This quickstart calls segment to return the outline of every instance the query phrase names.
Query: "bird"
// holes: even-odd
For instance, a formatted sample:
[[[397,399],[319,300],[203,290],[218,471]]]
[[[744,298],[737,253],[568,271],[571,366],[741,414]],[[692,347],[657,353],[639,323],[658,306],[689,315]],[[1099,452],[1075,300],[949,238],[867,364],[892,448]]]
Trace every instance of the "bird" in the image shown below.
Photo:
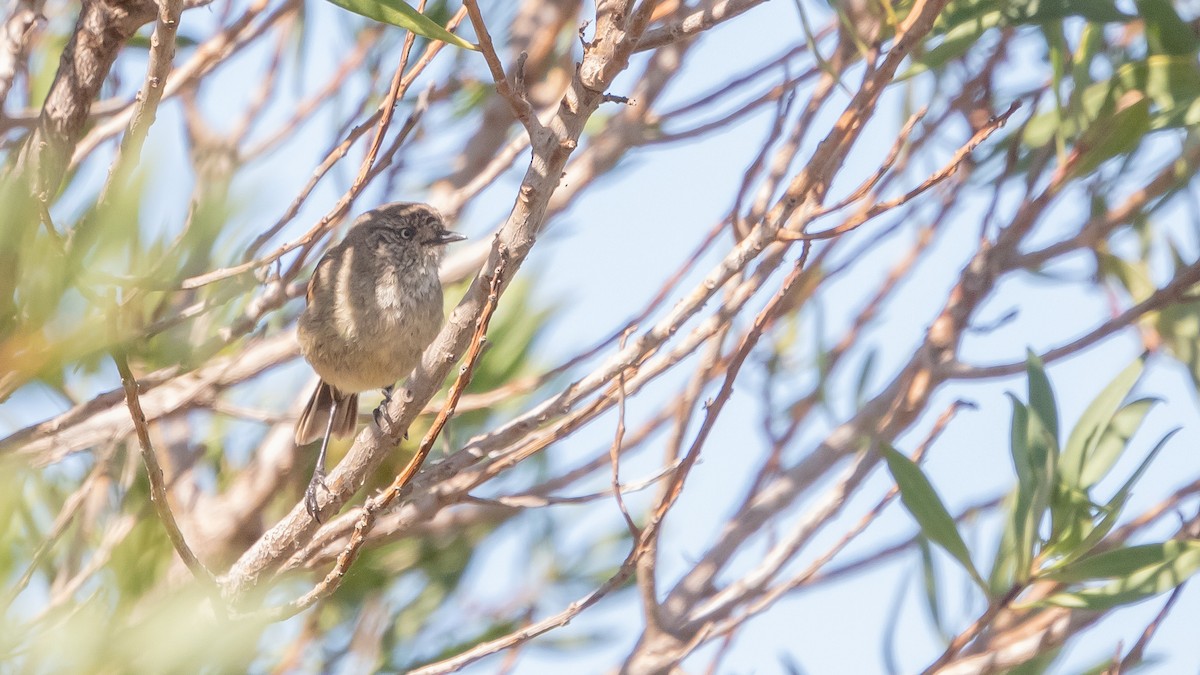
[[[392,387],[418,364],[424,349],[434,340],[443,322],[443,293],[438,271],[447,244],[467,238],[448,229],[440,213],[428,204],[413,202],[392,202],[360,214],[341,243],[329,249],[318,262],[307,287],[306,305],[298,320],[297,333],[302,355],[320,378],[294,430],[297,447],[322,439],[314,471],[304,497],[307,512],[319,522],[318,490],[325,489],[325,462],[330,437],[352,436],[357,427],[358,393],[382,388],[385,399],[374,412],[375,424],[381,424],[381,411],[390,399]]]

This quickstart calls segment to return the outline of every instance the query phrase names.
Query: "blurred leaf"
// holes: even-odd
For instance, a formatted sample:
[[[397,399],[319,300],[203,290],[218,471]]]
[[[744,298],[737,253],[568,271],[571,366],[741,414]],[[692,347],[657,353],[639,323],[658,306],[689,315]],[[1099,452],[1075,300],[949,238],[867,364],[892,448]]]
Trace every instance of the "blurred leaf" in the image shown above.
[[[1040,603],[1065,607],[1100,610],[1133,603],[1170,590],[1187,580],[1200,568],[1200,541],[1185,541],[1173,540],[1166,543],[1132,547],[1102,554],[1079,561],[1060,573],[1063,579],[1078,580],[1126,575],[1106,585],[1055,594]]]
[[[1139,357],[1119,374],[1091,401],[1070,433],[1061,455],[1059,464],[1062,481],[1068,486],[1087,488],[1092,484],[1081,480],[1090,458],[1103,437],[1109,430],[1119,407],[1141,376],[1145,363],[1144,357]]]
[[[1061,648],[1040,649],[1032,658],[1012,668],[1005,670],[1005,675],[1040,675],[1043,673],[1050,672],[1050,668],[1061,654]]]
[[[1137,91],[1130,91],[1117,102],[1117,111],[1110,116],[1099,120],[1080,137],[1075,146],[1078,159],[1072,164],[1072,176],[1085,176],[1092,173],[1107,160],[1132,153],[1141,143],[1151,128],[1151,103],[1149,98]]]
[[[479,51],[476,46],[449,31],[401,0],[328,0],[336,5],[359,15],[402,28],[424,37],[437,40],[473,51]]]
[[[1097,272],[1101,277],[1115,279],[1131,297],[1135,301],[1142,301],[1156,290],[1150,275],[1148,263],[1144,260],[1130,261],[1112,254],[1102,248],[1096,252],[1097,266]]]
[[[1031,350],[1027,349],[1026,366],[1028,381],[1029,406],[1031,411],[1038,416],[1049,436],[1056,444],[1059,437],[1058,414],[1054,394],[1040,358]]]
[[[1114,526],[1133,488],[1149,466],[1169,441],[1180,429],[1176,428],[1163,436],[1142,461],[1134,472],[1103,508],[1103,517],[1089,532],[1076,549],[1077,554],[1083,554],[1095,547]]]
[[[1002,534],[998,541],[991,569],[989,573],[988,582],[992,597],[1003,594],[1017,583],[1017,574],[1018,564],[1021,563],[1017,544],[1016,521],[1014,512],[1019,494],[1015,489],[1006,500],[1006,506],[1010,516],[1007,520]],[[1030,566],[1027,560],[1020,569],[1027,573]]]
[[[915,59],[913,64],[896,79],[904,80],[927,71],[940,69],[948,63],[965,55],[969,49],[977,44],[984,34],[991,29],[1003,25],[1004,21],[1002,14],[997,10],[966,18],[946,30],[939,43]]]
[[[964,541],[958,531],[955,523],[931,484],[918,465],[905,456],[889,446],[883,445],[881,450],[899,489],[902,501],[910,513],[918,523],[925,537],[937,544],[959,561],[971,577],[987,593],[988,586],[974,566]]]
[[[1056,487],[1050,506],[1051,530],[1048,540],[1041,553],[1042,559],[1059,555],[1061,551],[1073,551],[1078,544],[1092,529],[1099,507],[1092,503],[1086,492],[1069,487],[1060,482]]]
[[[1141,61],[1123,63],[1113,76],[1084,87],[1073,96],[1074,106],[1069,116],[1061,116],[1057,110],[1044,112],[1034,116],[1026,127],[1023,138],[1030,147],[1042,147],[1058,136],[1073,140],[1089,130],[1097,129],[1097,123],[1105,120],[1105,125],[1092,134],[1111,133],[1114,114],[1121,110],[1146,105],[1136,95],[1140,94],[1149,99],[1147,131],[1175,128],[1187,128],[1200,122],[1200,68],[1191,56],[1152,55]],[[1141,110],[1134,110],[1127,121],[1142,126]],[[1131,134],[1122,132],[1120,142],[1129,147]],[[1103,144],[1096,138],[1091,145]]]
[[[1076,16],[1092,22],[1102,23],[1115,22],[1126,22],[1136,18],[1119,10],[1113,0],[1028,0],[1027,2],[1009,3],[1005,8],[1016,17],[1015,21],[1021,23],[1030,23],[1060,20]]]
[[[896,79],[903,80],[929,70],[938,70],[950,62],[963,56],[991,29],[1033,24],[1045,24],[1059,22],[1070,17],[1078,17],[1093,23],[1128,22],[1138,17],[1121,12],[1112,0],[1034,0],[1016,3],[997,3],[992,0],[961,0],[951,3],[939,16],[934,32],[941,38],[935,46],[914,59],[914,64]]]
[[[1029,415],[1027,407],[1014,396],[1008,394],[1013,407],[1010,442],[1010,451],[1018,481],[1010,512],[1008,532],[1011,536],[1012,572],[1018,576],[1014,581],[1024,581],[1028,574],[1033,557],[1038,525],[1041,520],[1041,511],[1034,508],[1035,495],[1039,484],[1027,444],[1028,437]]]
[[[1183,569],[1188,569],[1188,564],[1200,569],[1200,541],[1182,540],[1170,540],[1166,542],[1126,547],[1100,553],[1082,558],[1063,568],[1042,576],[1045,580],[1063,583],[1075,583],[1092,580],[1128,577],[1147,568],[1173,564],[1182,558]]]
[[[1193,55],[1200,47],[1200,40],[1193,29],[1179,16],[1170,0],[1136,0],[1138,11],[1145,22],[1146,39],[1151,54],[1185,55]]]
[[[1081,487],[1088,489],[1105,477],[1128,446],[1129,441],[1139,428],[1151,408],[1158,403],[1158,399],[1144,398],[1132,402],[1120,410],[1113,418],[1110,424],[1104,431],[1084,462],[1082,475],[1080,481]]]
[[[947,641],[952,634],[946,625],[940,610],[940,596],[938,584],[938,579],[929,540],[924,537],[918,537],[917,542],[921,560],[922,587],[924,591],[925,607],[934,626]]]
[[[1027,0],[1023,2],[996,3],[992,0],[960,0],[951,3],[938,17],[938,26],[954,26],[978,19],[991,13],[1002,14],[1007,25],[1018,25],[1062,20],[1071,17],[1079,17],[1088,21],[1101,23],[1114,22],[1126,22],[1136,18],[1119,10],[1114,0]]]
[[[1194,387],[1200,392],[1200,303],[1192,302],[1170,303],[1154,315],[1151,324],[1173,357],[1187,365]],[[1173,243],[1169,242],[1176,274],[1187,265]]]
[[[855,392],[855,406],[856,410],[860,410],[867,400],[867,392],[870,380],[875,370],[876,361],[878,354],[878,350],[872,348],[866,356],[860,368],[859,374],[856,379]]]
[[[1057,414],[1049,384],[1033,359],[1027,362],[1030,398],[1036,397],[1042,410],[1040,415],[1010,394],[1013,411],[1011,431],[1011,453],[1018,479],[1017,491],[1010,517],[1013,535],[1014,571],[1018,582],[1024,582],[1030,574],[1032,561],[1038,549],[1040,526],[1057,490],[1057,443],[1046,426],[1043,415],[1049,416],[1057,424]]]

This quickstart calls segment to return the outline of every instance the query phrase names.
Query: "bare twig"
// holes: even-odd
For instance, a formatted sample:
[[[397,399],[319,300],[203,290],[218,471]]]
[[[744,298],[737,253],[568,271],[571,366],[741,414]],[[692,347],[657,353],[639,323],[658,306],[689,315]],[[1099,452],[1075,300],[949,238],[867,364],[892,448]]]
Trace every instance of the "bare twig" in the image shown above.
[[[1144,300],[1136,304],[1082,336],[1066,344],[1049,350],[1040,357],[1046,364],[1082,351],[1105,338],[1129,326],[1148,313],[1159,311],[1181,300],[1185,293],[1200,283],[1200,259],[1180,270],[1168,284],[1157,290]],[[956,361],[947,363],[944,370],[945,376],[958,379],[975,379],[1006,376],[1021,372],[1027,367],[1024,361],[990,366],[972,366]]]
[[[1124,657],[1119,662],[1115,667],[1106,672],[1106,674],[1117,675],[1121,673],[1130,672],[1144,661],[1146,650],[1158,629],[1166,619],[1183,590],[1189,584],[1185,582],[1175,587],[1153,620],[1146,626],[1138,640]]]
[[[719,0],[707,2],[686,17],[669,25],[649,30],[644,34],[637,44],[636,51],[651,50],[709,29],[720,23],[733,18],[764,2],[764,0]]]
[[[871,204],[842,224],[827,230],[812,233],[784,231],[780,232],[780,238],[786,240],[818,240],[832,238],[853,230],[870,220],[886,212],[911,201],[931,188],[954,175],[976,147],[984,141],[1005,124],[1009,118],[1020,106],[1020,102],[1014,102],[1007,111],[995,117],[975,133],[969,141],[961,147],[944,167],[930,176],[919,185],[903,195],[894,199]]]
[[[184,539],[168,503],[167,490],[162,470],[151,442],[145,415],[141,408],[137,384],[123,352],[114,351],[113,360],[120,374],[127,404],[148,476],[152,504],[172,544],[180,557],[196,579],[217,597],[215,579],[207,568],[198,560]],[[214,603],[219,608],[219,600]]]
[[[542,125],[535,115],[531,104],[510,83],[493,45],[492,40],[476,0],[464,0],[463,4],[469,14],[471,22],[479,39],[479,48],[486,61],[498,92],[509,104],[514,114],[526,129],[530,137],[533,138],[542,134]],[[523,67],[523,61],[519,64]]]
[[[619,473],[620,459],[625,432],[625,407],[626,403],[625,376],[623,372],[618,376],[617,385],[617,395],[618,419],[614,437],[609,453],[611,468],[611,477],[612,494],[632,537],[636,538],[640,537],[640,530],[634,522],[623,499]],[[620,348],[624,347],[625,340],[631,330],[621,337]]]
[[[151,37],[146,76],[131,113],[128,126],[110,170],[107,182],[101,190],[98,203],[106,203],[108,194],[114,187],[120,189],[139,160],[142,147],[150,127],[155,121],[158,107],[175,55],[175,42],[184,0],[156,0],[158,7],[157,21]]]

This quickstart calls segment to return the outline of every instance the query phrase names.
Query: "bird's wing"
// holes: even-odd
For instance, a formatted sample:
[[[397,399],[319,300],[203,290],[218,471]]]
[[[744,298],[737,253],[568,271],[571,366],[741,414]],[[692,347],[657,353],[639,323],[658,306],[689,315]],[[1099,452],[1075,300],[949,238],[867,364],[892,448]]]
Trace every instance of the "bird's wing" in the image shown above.
[[[332,251],[326,253],[318,263],[308,283],[306,291],[306,303],[311,305],[314,289],[314,285],[317,281],[323,267],[333,263]]]

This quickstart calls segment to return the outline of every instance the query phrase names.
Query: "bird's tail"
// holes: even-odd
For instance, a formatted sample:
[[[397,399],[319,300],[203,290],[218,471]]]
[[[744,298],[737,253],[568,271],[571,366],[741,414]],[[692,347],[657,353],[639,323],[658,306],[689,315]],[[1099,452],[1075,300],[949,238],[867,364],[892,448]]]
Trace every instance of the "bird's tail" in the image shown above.
[[[333,416],[331,432],[334,437],[343,437],[353,434],[357,427],[358,394],[344,394],[321,379],[316,387],[297,423],[295,431],[295,441],[298,447],[322,438],[329,423],[331,412]]]

